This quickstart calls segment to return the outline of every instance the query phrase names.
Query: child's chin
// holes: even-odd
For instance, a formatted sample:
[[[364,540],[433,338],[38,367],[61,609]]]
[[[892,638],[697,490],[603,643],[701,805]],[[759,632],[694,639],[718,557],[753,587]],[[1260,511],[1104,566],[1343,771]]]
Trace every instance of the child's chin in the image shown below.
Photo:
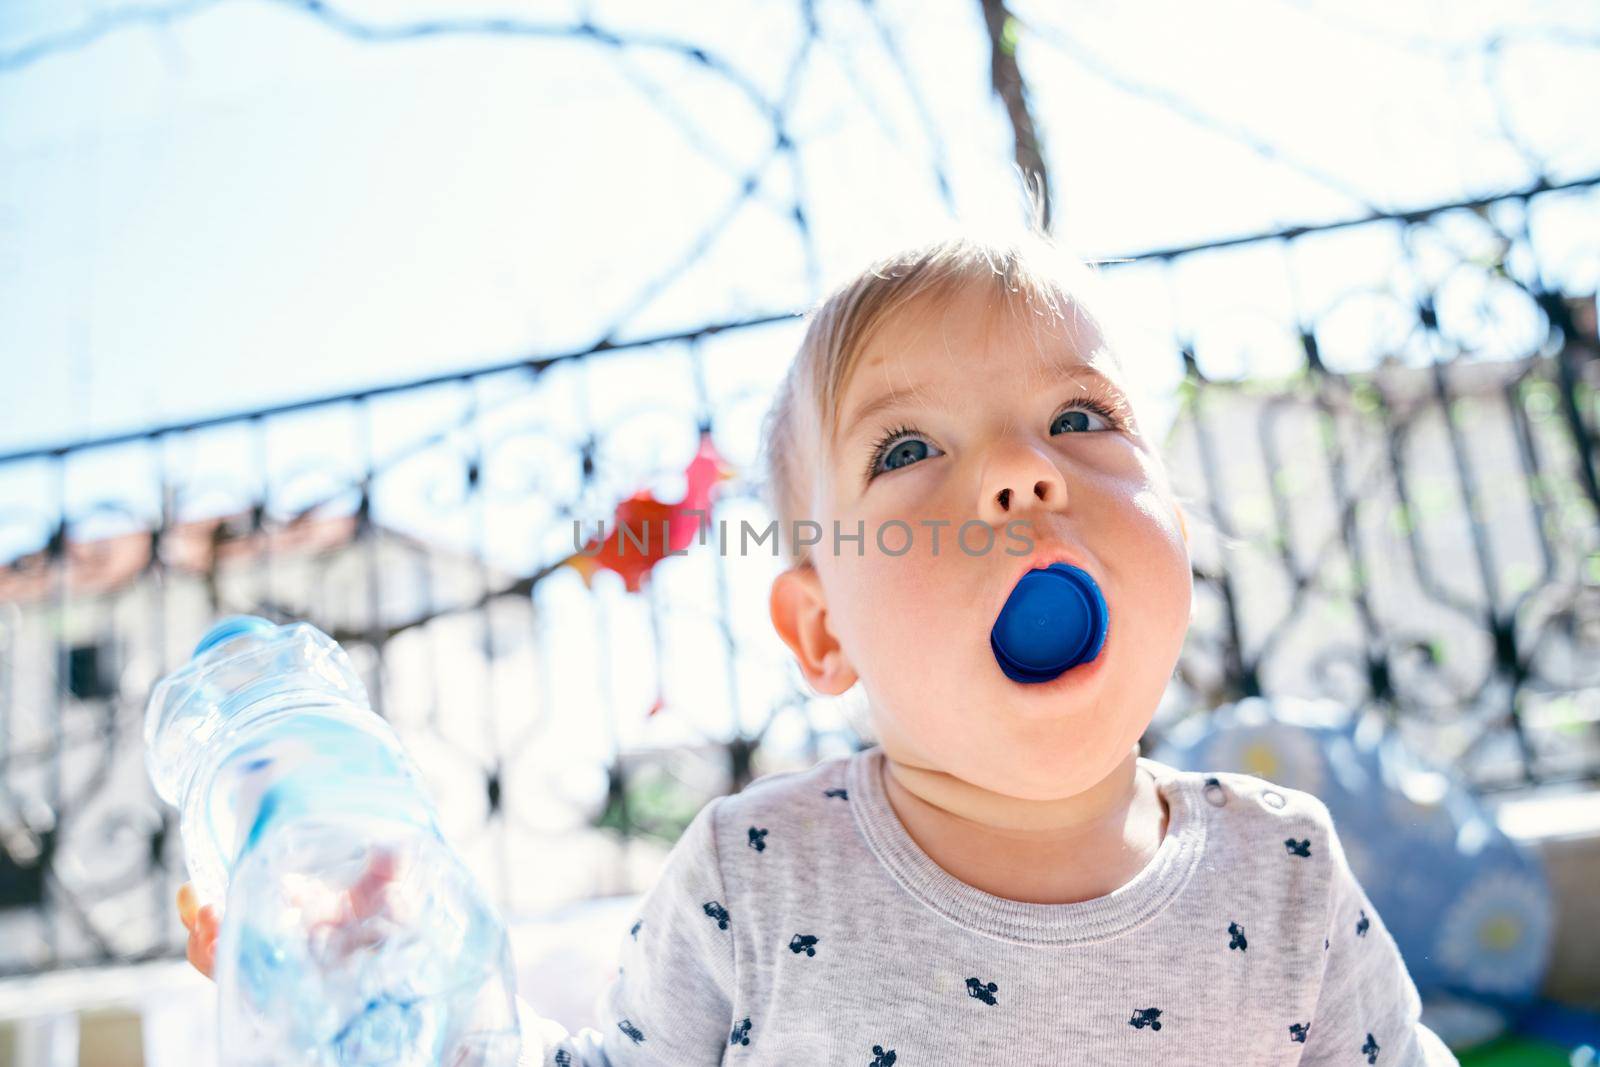
[[[1012,699],[996,706],[998,720],[985,724],[994,745],[989,751],[1015,770],[1018,785],[1031,778],[1058,788],[1063,773],[1075,767],[1089,768],[1103,763],[1108,759],[1124,755],[1141,731],[1124,716],[1109,712],[1098,699],[1067,696],[1035,701]]]

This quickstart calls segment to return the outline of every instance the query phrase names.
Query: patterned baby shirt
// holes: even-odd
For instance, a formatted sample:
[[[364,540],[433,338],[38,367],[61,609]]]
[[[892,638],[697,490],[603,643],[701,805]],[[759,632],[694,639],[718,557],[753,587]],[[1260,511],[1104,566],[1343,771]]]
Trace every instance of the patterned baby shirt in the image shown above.
[[[1168,831],[1149,865],[1108,896],[1068,904],[1021,903],[980,891],[942,870],[910,836],[886,799],[884,752],[877,745],[803,770],[771,773],[704,806],[675,845],[619,942],[618,970],[595,1004],[602,1025],[573,1034],[520,1001],[525,1067],[696,1067],[700,1065],[914,1067],[1201,1064],[1234,1067],[1445,1067],[1458,1061],[1420,1018],[1420,998],[1395,943],[1348,864],[1328,809],[1315,796],[1242,773],[1184,771],[1140,756],[1169,805]]]

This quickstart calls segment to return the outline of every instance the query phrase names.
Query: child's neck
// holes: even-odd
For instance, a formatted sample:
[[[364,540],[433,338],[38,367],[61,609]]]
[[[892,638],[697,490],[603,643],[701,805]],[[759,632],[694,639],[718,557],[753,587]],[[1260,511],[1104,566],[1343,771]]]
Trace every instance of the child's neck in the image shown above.
[[[885,789],[891,804],[911,838],[940,866],[958,880],[1005,899],[1043,903],[1070,903],[1106,895],[1130,880],[1150,862],[1166,833],[1167,809],[1150,775],[1139,772],[1137,744],[1113,771],[1086,792],[1043,802],[999,794],[927,765],[886,737],[881,742],[885,756]]]

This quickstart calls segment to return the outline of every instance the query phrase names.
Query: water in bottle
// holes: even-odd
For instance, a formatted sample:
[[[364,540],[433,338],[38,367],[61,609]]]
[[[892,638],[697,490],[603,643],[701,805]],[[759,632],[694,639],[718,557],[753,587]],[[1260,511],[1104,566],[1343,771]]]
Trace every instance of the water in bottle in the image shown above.
[[[510,947],[503,924],[471,874],[443,838],[419,772],[386,722],[370,708],[363,685],[340,646],[308,623],[278,625],[250,615],[221,620],[199,643],[190,661],[154,688],[144,721],[148,772],[161,798],[178,808],[189,873],[199,898],[222,911],[214,969],[219,995],[220,1062],[228,1067],[356,1067],[513,1067],[520,1048]]]

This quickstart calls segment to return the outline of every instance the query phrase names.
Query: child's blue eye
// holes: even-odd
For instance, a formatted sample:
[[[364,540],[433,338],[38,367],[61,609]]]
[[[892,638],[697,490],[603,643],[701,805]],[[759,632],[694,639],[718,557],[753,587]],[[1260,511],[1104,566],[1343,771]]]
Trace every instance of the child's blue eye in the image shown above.
[[[1106,420],[1108,427],[1117,427],[1117,415],[1108,404],[1097,398],[1088,398],[1088,400],[1073,400],[1072,407],[1058,415],[1050,425],[1050,434],[1065,434],[1070,431],[1074,434],[1086,434],[1090,428],[1082,425],[1089,418],[1080,411],[1075,411],[1074,408],[1086,408]]]
[[[929,450],[926,442],[916,438],[909,438],[897,444],[884,455],[884,462],[888,469],[896,469],[926,457]]]
[[[930,456],[943,454],[920,437],[919,432],[908,426],[901,426],[882,436],[872,451],[865,474],[866,482],[881,474],[906,467]],[[1097,415],[1106,423],[1101,429],[1116,429],[1121,425],[1115,401],[1109,397],[1093,396],[1074,401],[1051,421],[1050,434],[1095,432],[1095,428],[1082,408]]]
[[[928,457],[932,447],[934,454],[941,454],[923,439],[913,435],[918,432],[909,427],[902,426],[889,432],[881,438],[872,451],[866,472],[866,480],[870,480],[879,474],[904,467]]]

